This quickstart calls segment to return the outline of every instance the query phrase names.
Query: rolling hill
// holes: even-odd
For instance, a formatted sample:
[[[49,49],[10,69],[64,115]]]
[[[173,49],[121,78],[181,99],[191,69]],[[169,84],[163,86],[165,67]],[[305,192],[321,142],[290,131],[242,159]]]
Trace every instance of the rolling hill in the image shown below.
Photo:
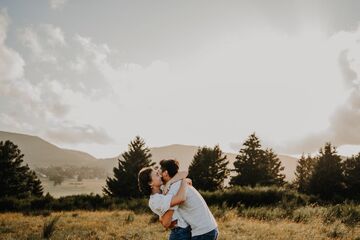
[[[36,136],[0,131],[0,141],[10,140],[18,146],[24,155],[24,162],[28,163],[31,168],[39,167],[58,166],[68,165],[85,166],[95,166],[98,164],[98,160],[94,157],[89,154],[79,151],[64,149],[58,147]]]

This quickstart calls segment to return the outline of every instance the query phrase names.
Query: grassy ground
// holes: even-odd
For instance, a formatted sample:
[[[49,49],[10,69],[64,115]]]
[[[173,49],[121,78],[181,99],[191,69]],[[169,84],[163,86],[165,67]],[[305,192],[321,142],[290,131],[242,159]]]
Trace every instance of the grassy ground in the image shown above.
[[[163,229],[159,222],[154,222],[154,218],[149,214],[139,214],[129,211],[101,211],[97,212],[77,211],[72,212],[44,213],[41,215],[24,215],[20,213],[6,213],[0,214],[0,239],[41,239],[44,234],[44,229],[49,238],[54,240],[75,239],[139,239],[150,240],[167,239],[169,232]],[[220,239],[225,240],[246,239],[269,240],[294,239],[345,239],[360,240],[360,227],[356,224],[350,224],[343,223],[340,219],[328,221],[327,217],[323,217],[324,209],[318,208],[313,208],[299,209],[302,217],[291,219],[283,217],[277,210],[252,209],[244,210],[240,213],[236,210],[211,209],[218,220],[220,235]],[[54,227],[52,230],[50,222],[55,219]],[[60,217],[56,223],[56,216]]]

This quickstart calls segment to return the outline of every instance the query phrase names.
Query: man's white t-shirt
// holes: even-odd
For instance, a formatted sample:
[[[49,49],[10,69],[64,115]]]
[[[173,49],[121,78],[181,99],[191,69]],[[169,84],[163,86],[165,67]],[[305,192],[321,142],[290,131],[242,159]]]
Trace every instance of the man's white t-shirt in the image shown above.
[[[173,207],[172,209],[170,206],[173,195],[165,195],[156,193],[151,195],[149,201],[149,206],[152,211],[156,214],[161,217],[162,216],[169,210],[174,210],[173,216],[172,217],[172,221],[177,220],[177,226],[183,228],[185,228],[189,226],[186,222],[179,214],[177,208]]]
[[[186,199],[184,203],[180,205],[172,207],[177,210],[180,215],[191,227],[192,237],[204,234],[209,232],[218,227],[216,221],[203,198],[197,190],[191,186],[187,186],[186,193]],[[166,197],[176,195],[181,185],[181,181],[177,181],[171,185],[168,193],[167,193]]]

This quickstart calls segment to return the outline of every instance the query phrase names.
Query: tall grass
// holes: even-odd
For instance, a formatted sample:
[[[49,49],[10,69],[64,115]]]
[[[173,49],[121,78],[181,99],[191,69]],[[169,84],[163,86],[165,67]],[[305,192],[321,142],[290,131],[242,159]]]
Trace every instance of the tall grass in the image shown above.
[[[52,218],[44,223],[43,227],[42,236],[45,239],[49,239],[53,234],[54,233],[56,224],[60,218],[60,216],[56,216]]]

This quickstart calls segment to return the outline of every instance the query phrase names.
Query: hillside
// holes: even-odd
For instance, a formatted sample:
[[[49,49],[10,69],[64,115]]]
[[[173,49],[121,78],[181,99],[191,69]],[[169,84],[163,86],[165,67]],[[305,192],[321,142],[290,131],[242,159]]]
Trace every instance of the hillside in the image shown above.
[[[21,150],[24,155],[24,161],[29,164],[29,166],[33,168],[37,167],[60,166],[65,165],[88,166],[94,166],[98,163],[97,159],[89,154],[82,152],[73,150],[63,149],[56,146],[36,136],[0,131],[0,141],[10,140],[17,145]]]

